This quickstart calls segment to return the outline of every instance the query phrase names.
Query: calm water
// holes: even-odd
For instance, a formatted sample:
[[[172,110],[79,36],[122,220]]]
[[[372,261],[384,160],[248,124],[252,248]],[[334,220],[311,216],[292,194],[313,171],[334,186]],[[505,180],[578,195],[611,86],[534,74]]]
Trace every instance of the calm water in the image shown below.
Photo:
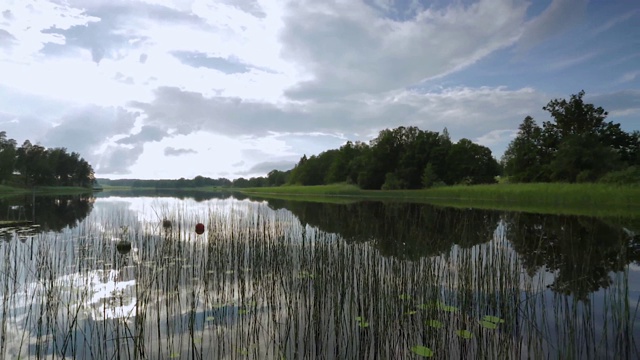
[[[36,197],[34,206],[32,197],[0,199],[0,219],[35,219],[36,227],[0,230],[0,358],[157,359],[363,359],[403,359],[431,355],[435,358],[631,359],[640,357],[640,219],[605,219],[446,208],[420,204],[370,202],[323,204],[192,193],[122,193],[102,193],[96,197]],[[123,240],[132,242],[132,250],[122,255],[115,246]],[[197,222],[206,224],[205,234],[197,235],[193,230]],[[171,220],[171,227],[163,226],[163,219]]]

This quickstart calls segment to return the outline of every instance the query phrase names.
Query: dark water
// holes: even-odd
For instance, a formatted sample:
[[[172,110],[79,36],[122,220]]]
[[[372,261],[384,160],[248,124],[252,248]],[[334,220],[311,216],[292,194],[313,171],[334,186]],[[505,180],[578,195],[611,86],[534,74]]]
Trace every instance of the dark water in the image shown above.
[[[2,263],[0,281],[0,350],[5,358],[181,358],[328,358],[416,358],[421,346],[428,347],[436,358],[640,358],[640,219],[544,215],[436,207],[424,204],[369,202],[335,204],[253,199],[241,195],[151,192],[100,193],[97,198],[89,196],[36,197],[27,196],[0,200],[0,219],[33,219],[37,227],[0,230]],[[131,242],[133,250],[123,255],[115,247],[122,240]],[[201,236],[192,231],[198,221],[206,224],[207,231]],[[171,220],[171,227],[163,226],[162,219]]]

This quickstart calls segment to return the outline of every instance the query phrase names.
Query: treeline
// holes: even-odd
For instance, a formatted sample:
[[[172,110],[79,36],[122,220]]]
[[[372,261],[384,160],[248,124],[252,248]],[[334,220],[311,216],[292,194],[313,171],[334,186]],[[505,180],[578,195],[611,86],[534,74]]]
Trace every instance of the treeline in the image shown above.
[[[317,185],[344,182],[356,184],[363,189],[416,189],[441,184],[451,185],[456,184],[476,184],[496,182],[495,178],[500,172],[499,162],[493,158],[490,150],[467,139],[462,139],[453,144],[446,127],[442,133],[421,130],[416,127],[400,127],[391,130],[387,129],[381,131],[378,136],[368,144],[361,142],[348,142],[337,150],[330,150],[308,158],[304,155],[292,171],[288,179],[288,184]]]
[[[185,189],[203,187],[220,187],[227,188],[231,187],[240,188],[252,187],[277,186],[284,184],[286,177],[291,171],[283,172],[274,169],[267,177],[240,178],[233,180],[222,178],[214,179],[209,177],[197,176],[192,179],[187,179],[183,178],[177,179],[161,179],[157,180],[131,179],[110,179],[100,178],[96,180],[101,186],[115,186],[139,188],[174,189]]]
[[[624,183],[640,183],[640,131],[628,133],[620,129],[620,124],[605,121],[608,114],[602,107],[597,107],[583,102],[584,90],[568,99],[552,99],[543,109],[551,113],[552,121],[544,121],[541,128],[532,117],[528,116],[522,122],[516,137],[509,145],[501,161],[511,182],[592,182],[596,181]]]
[[[33,145],[28,139],[19,147],[14,139],[8,139],[5,131],[0,131],[0,184],[10,183],[28,186],[75,186],[88,187],[93,185],[95,180],[94,172],[90,164],[75,152],[68,153],[66,148],[48,148],[38,145]]]

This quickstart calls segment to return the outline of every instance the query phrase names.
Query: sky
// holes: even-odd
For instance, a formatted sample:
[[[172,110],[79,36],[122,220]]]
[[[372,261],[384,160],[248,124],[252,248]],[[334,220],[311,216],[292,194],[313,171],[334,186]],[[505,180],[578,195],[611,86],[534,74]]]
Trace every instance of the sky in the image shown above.
[[[584,89],[586,101],[609,111],[608,120],[620,123],[625,131],[640,130],[640,1],[632,0],[242,0],[3,0],[0,4],[0,129],[20,144],[26,139],[47,147],[61,147],[77,152],[92,165],[97,177],[153,179],[192,178],[198,176],[236,178],[266,175],[271,169],[290,170],[304,153],[308,156],[339,147],[348,141],[366,141],[375,138],[380,130],[409,125],[440,133],[446,126],[453,141],[466,138],[490,148],[498,160],[528,114],[540,124],[551,119],[541,108],[554,98],[568,98]]]

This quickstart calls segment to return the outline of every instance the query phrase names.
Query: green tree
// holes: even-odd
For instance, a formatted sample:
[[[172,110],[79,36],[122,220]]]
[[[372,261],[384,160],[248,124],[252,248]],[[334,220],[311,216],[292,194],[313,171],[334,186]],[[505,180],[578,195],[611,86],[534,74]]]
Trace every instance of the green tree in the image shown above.
[[[422,174],[422,179],[421,177],[423,188],[429,188],[433,186],[439,179],[437,175],[431,162],[429,162],[425,167]]]
[[[583,101],[584,91],[571,95],[570,100],[560,99],[551,100],[543,109],[551,114],[553,121],[544,123],[546,140],[543,145],[549,153],[553,154],[549,164],[552,181],[594,181],[609,171],[619,169],[632,158],[634,145],[632,137],[621,130],[619,124],[604,121],[608,114],[602,107],[596,107]]]
[[[0,184],[10,179],[12,175],[14,170],[17,151],[16,150],[17,142],[13,139],[8,139],[5,131],[0,131]]]
[[[460,184],[458,183],[471,184],[496,183],[495,177],[499,172],[499,166],[496,160],[492,157],[491,152],[488,148],[474,143],[467,139],[462,139],[452,146],[447,159],[449,165],[448,174],[446,181],[449,184]]]
[[[519,131],[515,139],[509,145],[503,156],[502,161],[504,165],[506,174],[510,177],[510,181],[517,182],[527,182],[542,181],[546,180],[544,160],[542,152],[542,130],[531,116],[527,116],[519,127]]]

